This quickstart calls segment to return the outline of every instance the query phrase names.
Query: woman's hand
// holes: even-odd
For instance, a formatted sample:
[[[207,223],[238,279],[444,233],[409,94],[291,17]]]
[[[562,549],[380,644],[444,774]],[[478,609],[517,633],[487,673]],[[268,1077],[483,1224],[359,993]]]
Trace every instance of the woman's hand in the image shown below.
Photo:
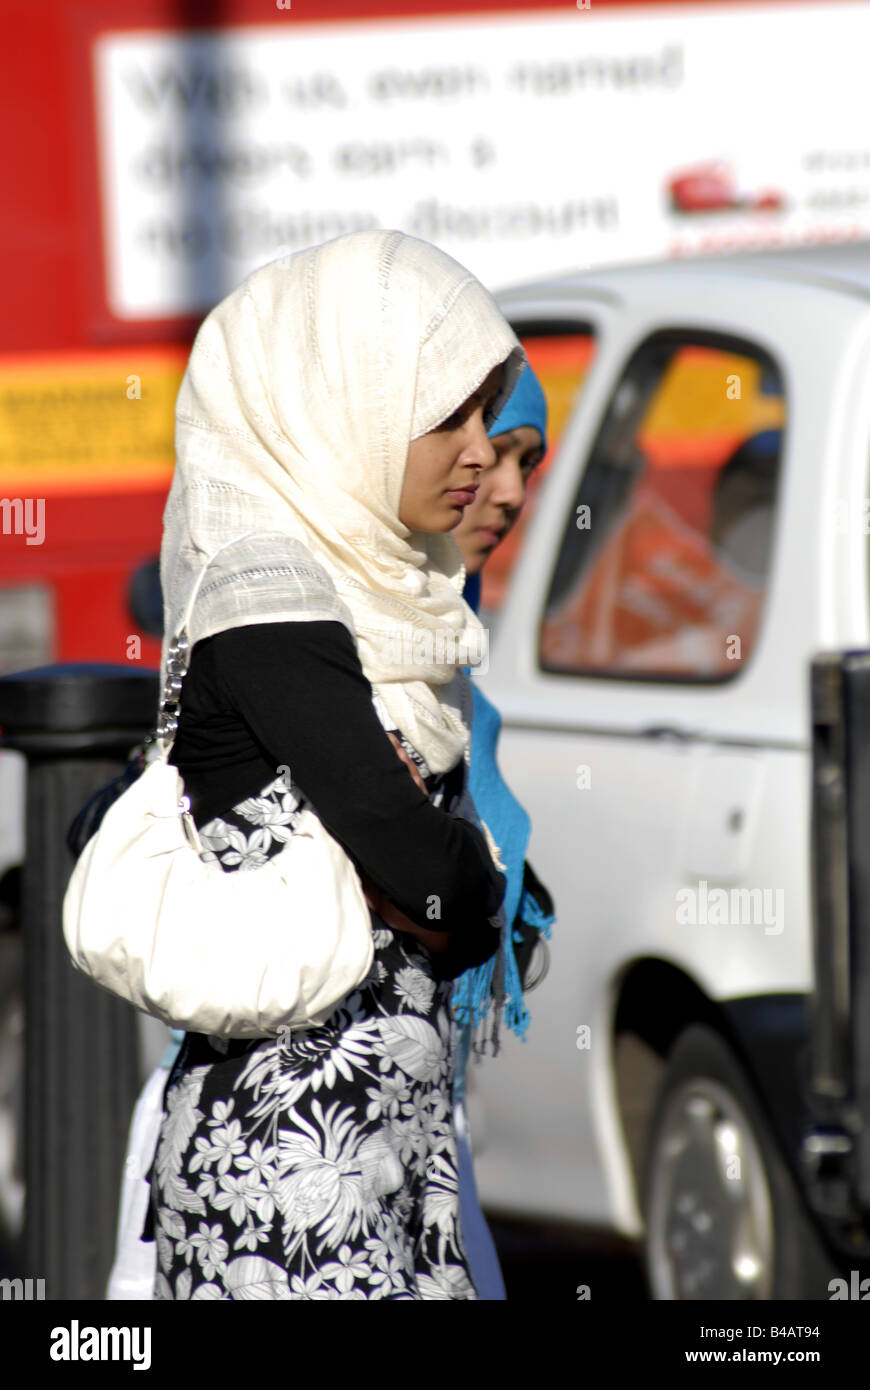
[[[360,870],[360,876],[367,903],[381,918],[387,926],[414,936],[432,952],[439,953],[447,949],[450,937],[448,932],[433,932],[419,926],[393,904],[367,874]],[[401,761],[405,763],[414,781],[426,795],[426,788],[419,769],[402,746],[393,731],[386,733]]]
[[[395,733],[391,731],[386,733],[401,761],[407,766],[410,773],[417,786],[428,796],[427,790],[419,769],[401,744]]]
[[[432,932],[419,926],[392,903],[367,874],[360,869],[360,877],[367,903],[381,918],[388,927],[414,936],[432,952],[438,953],[447,949],[450,934],[446,932]]]

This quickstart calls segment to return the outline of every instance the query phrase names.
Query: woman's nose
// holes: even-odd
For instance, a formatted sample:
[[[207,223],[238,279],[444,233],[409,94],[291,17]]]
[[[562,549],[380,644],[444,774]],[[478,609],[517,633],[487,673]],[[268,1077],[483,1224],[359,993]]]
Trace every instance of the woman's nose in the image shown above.
[[[509,457],[503,457],[498,467],[493,470],[490,491],[490,501],[506,508],[515,509],[522,507],[525,499],[525,480],[518,461]]]
[[[463,452],[462,462],[471,463],[482,468],[491,468],[496,460],[496,453],[493,445],[486,432],[481,418],[474,423],[472,436]]]

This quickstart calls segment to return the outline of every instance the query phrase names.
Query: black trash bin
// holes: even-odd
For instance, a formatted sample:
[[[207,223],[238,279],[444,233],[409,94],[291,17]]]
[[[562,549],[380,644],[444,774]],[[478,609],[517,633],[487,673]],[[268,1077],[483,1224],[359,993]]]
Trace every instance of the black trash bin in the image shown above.
[[[133,748],[154,729],[159,699],[159,672],[125,666],[63,663],[0,677],[0,746],[20,751],[27,759],[26,854],[21,883],[21,917],[24,945],[25,1042],[25,1219],[21,1277],[44,1280],[47,1300],[103,1300],[114,1253],[119,1191],[129,1123],[140,1085],[137,1012],[99,988],[73,968],[62,934],[62,901],[74,861],[65,843],[69,825],[90,794],[119,774]]]

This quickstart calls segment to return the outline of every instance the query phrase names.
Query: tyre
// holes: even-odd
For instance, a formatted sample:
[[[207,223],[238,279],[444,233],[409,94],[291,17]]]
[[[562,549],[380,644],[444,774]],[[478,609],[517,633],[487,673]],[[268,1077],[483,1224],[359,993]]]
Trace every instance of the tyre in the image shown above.
[[[658,1300],[817,1300],[830,1298],[829,1281],[843,1272],[816,1232],[751,1085],[729,1045],[710,1027],[693,1025],[679,1036],[668,1060],[651,1125],[643,1177],[646,1275],[651,1298]]]

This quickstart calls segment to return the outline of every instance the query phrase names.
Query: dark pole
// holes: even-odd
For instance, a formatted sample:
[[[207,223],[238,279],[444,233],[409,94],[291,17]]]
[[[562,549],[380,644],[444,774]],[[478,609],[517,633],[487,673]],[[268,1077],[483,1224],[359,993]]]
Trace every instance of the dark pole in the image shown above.
[[[21,884],[25,1009],[25,1205],[23,1278],[44,1279],[47,1300],[102,1300],[114,1253],[119,1192],[129,1123],[140,1083],[137,1012],[74,970],[62,934],[62,902],[74,861],[64,840],[70,823],[90,794],[119,774],[132,748],[152,730],[158,706],[158,673],[105,665],[57,665],[0,677],[0,745],[20,751],[27,759],[26,852]]]

